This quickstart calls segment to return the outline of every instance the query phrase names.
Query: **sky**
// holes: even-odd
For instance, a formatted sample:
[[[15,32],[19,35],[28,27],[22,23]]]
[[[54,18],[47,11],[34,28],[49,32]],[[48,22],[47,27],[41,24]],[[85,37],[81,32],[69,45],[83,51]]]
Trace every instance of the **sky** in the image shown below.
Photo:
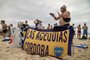
[[[60,7],[63,5],[66,5],[67,6],[67,10],[70,11],[71,15],[71,24],[74,23],[76,27],[78,24],[84,25],[82,24],[87,23],[87,24],[89,28],[89,32],[90,30],[90,25],[89,27],[90,23],[89,25],[90,21],[90,0],[0,0],[0,20],[4,20],[7,21],[5,22],[9,24],[11,23],[15,25],[16,26],[19,21],[25,21],[25,20],[29,21],[29,25],[31,26],[35,26],[34,25],[33,21],[36,19],[38,19],[42,21],[44,26],[48,26],[46,25],[49,24],[49,23],[53,25],[54,23],[58,23],[58,21],[55,21],[49,14],[50,12],[55,13],[56,17],[57,15],[57,11],[60,11]]]

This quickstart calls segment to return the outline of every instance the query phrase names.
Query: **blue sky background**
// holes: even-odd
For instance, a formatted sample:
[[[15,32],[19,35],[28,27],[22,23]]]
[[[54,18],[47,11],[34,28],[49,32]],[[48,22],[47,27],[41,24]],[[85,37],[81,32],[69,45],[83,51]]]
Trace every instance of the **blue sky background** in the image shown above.
[[[17,25],[17,22],[27,20],[29,21],[29,25],[34,26],[33,22],[35,19],[39,19],[43,21],[44,26],[47,26],[48,23],[53,24],[57,22],[58,24],[58,21],[56,21],[48,14],[51,12],[55,13],[57,16],[57,11],[59,11],[59,10],[62,5],[66,5],[68,10],[71,12],[71,17],[72,19],[71,24],[74,23],[76,27],[78,24],[84,25],[82,24],[85,22],[86,22],[89,28],[89,33],[90,31],[90,25],[89,27],[90,23],[90,0],[0,0],[0,20],[2,19],[7,20],[5,21],[9,24],[10,23],[14,23],[12,24]]]

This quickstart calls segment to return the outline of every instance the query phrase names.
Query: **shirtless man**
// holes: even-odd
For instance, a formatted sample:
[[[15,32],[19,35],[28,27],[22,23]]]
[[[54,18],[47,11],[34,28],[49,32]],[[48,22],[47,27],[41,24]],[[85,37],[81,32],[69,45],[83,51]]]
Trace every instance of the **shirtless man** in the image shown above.
[[[79,24],[77,28],[77,38],[80,39],[81,37],[81,25]]]
[[[58,17],[57,17],[52,13],[49,14],[53,17],[54,17],[55,20],[59,20],[59,25],[62,26],[69,26],[71,18],[70,16],[70,12],[68,11],[67,10],[66,6],[64,5],[60,8],[61,14],[58,12],[56,13],[58,13]]]
[[[4,20],[1,20],[2,30],[4,36],[4,38],[7,32],[7,25]]]
[[[82,26],[83,32],[83,36],[88,37],[88,27],[85,22],[83,28]]]

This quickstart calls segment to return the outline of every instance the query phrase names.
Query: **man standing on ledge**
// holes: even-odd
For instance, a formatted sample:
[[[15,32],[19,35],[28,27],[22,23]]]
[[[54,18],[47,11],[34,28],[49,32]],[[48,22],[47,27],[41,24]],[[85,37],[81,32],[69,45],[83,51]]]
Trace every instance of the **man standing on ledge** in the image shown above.
[[[49,14],[53,17],[54,17],[55,20],[59,20],[59,25],[62,26],[69,26],[71,18],[70,16],[70,12],[68,10],[67,12],[67,7],[64,5],[60,8],[61,14],[58,12],[56,13],[58,13],[58,17],[57,17],[52,13]]]

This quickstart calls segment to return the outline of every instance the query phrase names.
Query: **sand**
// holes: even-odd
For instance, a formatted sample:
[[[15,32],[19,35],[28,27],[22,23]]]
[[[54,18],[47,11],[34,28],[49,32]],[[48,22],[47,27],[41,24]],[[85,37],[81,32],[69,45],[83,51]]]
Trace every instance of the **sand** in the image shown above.
[[[12,46],[6,43],[7,42],[3,42],[1,43],[0,44],[0,60],[59,60],[59,59],[52,57],[48,56],[44,57],[40,57],[39,55],[32,55],[28,54],[23,50],[21,48],[17,48],[13,47],[15,48],[9,47]],[[72,56],[68,56],[64,57],[64,60],[90,60],[90,46],[86,49],[83,49],[75,47],[74,48],[74,54]],[[81,40],[75,39],[74,38],[73,43],[77,45],[78,44],[86,44],[90,45],[90,41],[89,39],[87,40]]]

